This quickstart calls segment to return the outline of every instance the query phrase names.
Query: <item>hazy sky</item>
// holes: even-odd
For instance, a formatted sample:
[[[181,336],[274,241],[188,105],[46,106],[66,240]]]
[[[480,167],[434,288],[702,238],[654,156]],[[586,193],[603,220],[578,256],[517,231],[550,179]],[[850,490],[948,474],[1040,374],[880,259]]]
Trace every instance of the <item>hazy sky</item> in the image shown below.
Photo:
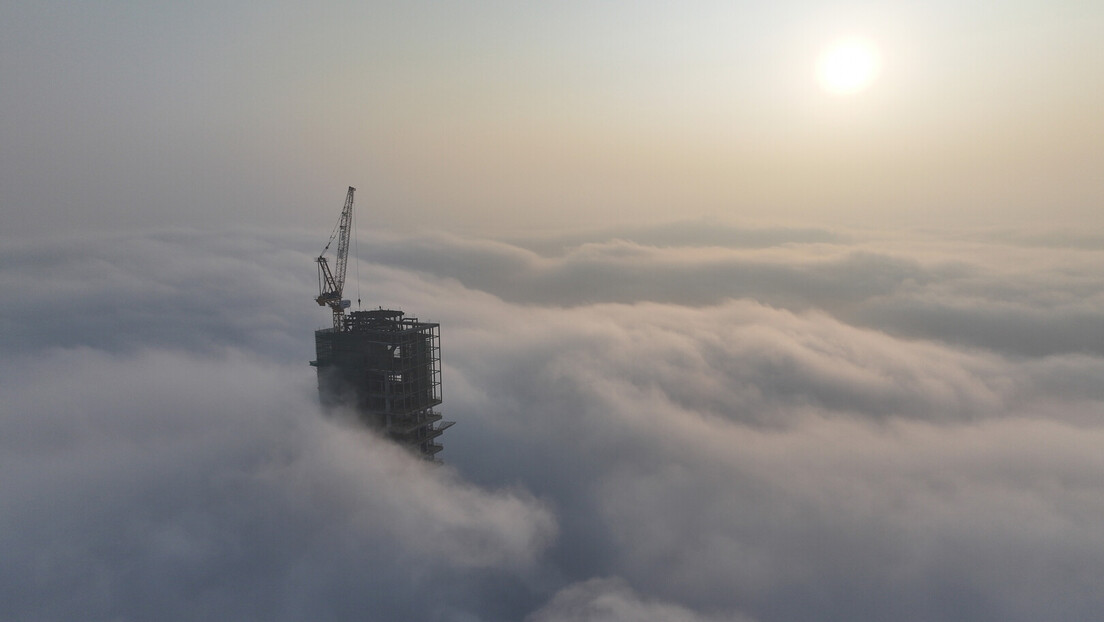
[[[1104,612],[1104,116],[1104,4],[1097,2],[934,2],[909,3],[411,2],[290,3],[6,2],[0,7],[0,619],[524,622],[1083,622]],[[312,333],[331,317],[316,304],[315,258],[335,222],[348,185],[357,186],[358,232],[345,293],[441,324],[447,465],[434,468],[318,409]],[[831,44],[855,36],[877,51],[873,81],[846,97],[823,90],[814,70]]]
[[[665,220],[678,216],[878,225],[1038,221],[1101,225],[1098,205],[1104,193],[1104,44],[1104,5],[1086,0],[987,2],[610,2],[194,3],[52,2],[7,2],[0,10],[0,200],[6,233],[132,226],[310,225],[329,218],[346,185],[359,186],[379,223],[406,228],[434,227],[468,231],[508,230]],[[880,49],[882,72],[869,89],[849,97],[829,96],[813,80],[816,58],[830,43],[847,34],[866,37]]]

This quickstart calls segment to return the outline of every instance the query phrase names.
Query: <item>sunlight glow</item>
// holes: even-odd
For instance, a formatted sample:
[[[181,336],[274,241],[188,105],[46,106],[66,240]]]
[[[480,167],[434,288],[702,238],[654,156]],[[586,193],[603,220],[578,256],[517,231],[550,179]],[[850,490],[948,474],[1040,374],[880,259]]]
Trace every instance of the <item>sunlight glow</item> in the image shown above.
[[[816,74],[818,81],[827,92],[837,95],[849,95],[862,91],[872,83],[880,71],[880,58],[876,47],[868,40],[857,38],[849,38],[837,41],[826,48],[817,61]]]

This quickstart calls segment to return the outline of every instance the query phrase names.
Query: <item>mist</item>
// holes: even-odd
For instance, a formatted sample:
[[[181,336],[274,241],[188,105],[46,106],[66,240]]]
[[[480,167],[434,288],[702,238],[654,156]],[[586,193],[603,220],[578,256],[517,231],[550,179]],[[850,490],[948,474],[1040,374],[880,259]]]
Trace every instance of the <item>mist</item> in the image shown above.
[[[337,619],[494,621],[673,620],[1082,620],[1100,610],[1104,566],[1102,420],[1104,413],[1104,286],[1098,245],[1063,243],[1065,232],[989,231],[954,237],[941,234],[684,223],[535,238],[480,238],[441,233],[372,232],[363,236],[346,293],[441,324],[445,416],[459,423],[442,436],[444,466],[423,463],[343,418],[320,413],[313,376],[313,331],[329,320],[313,301],[312,233],[168,230],[29,240],[3,249],[2,302],[0,529],[0,613],[5,619]]]

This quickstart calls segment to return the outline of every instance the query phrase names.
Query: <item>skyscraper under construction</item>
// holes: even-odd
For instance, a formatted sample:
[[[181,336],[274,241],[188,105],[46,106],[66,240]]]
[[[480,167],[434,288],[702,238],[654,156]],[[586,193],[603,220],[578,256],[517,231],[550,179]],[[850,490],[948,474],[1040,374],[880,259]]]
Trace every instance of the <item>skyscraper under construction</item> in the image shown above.
[[[322,254],[317,258],[320,292],[316,300],[320,306],[330,306],[333,316],[333,326],[315,331],[316,359],[310,363],[317,368],[319,394],[323,406],[330,410],[344,408],[354,413],[362,423],[432,461],[443,446],[436,440],[452,422],[441,421],[442,417],[434,408],[442,402],[441,385],[439,325],[408,317],[401,311],[385,309],[345,312],[351,303],[342,297],[352,224],[354,187],[349,187],[341,218]],[[325,254],[336,238],[338,242],[335,267],[332,272]]]

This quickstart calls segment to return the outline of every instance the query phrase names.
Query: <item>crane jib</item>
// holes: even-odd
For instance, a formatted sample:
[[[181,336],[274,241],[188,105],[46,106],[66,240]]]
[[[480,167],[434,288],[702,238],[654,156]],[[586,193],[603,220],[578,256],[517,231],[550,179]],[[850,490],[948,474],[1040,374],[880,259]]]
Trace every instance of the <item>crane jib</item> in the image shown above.
[[[321,255],[316,259],[319,275],[319,295],[316,300],[320,306],[330,306],[334,314],[335,329],[340,330],[344,315],[343,310],[350,306],[348,301],[343,301],[342,296],[347,267],[355,188],[350,185],[339,221]],[[331,272],[328,260],[324,255],[336,238],[338,242],[335,267]]]

